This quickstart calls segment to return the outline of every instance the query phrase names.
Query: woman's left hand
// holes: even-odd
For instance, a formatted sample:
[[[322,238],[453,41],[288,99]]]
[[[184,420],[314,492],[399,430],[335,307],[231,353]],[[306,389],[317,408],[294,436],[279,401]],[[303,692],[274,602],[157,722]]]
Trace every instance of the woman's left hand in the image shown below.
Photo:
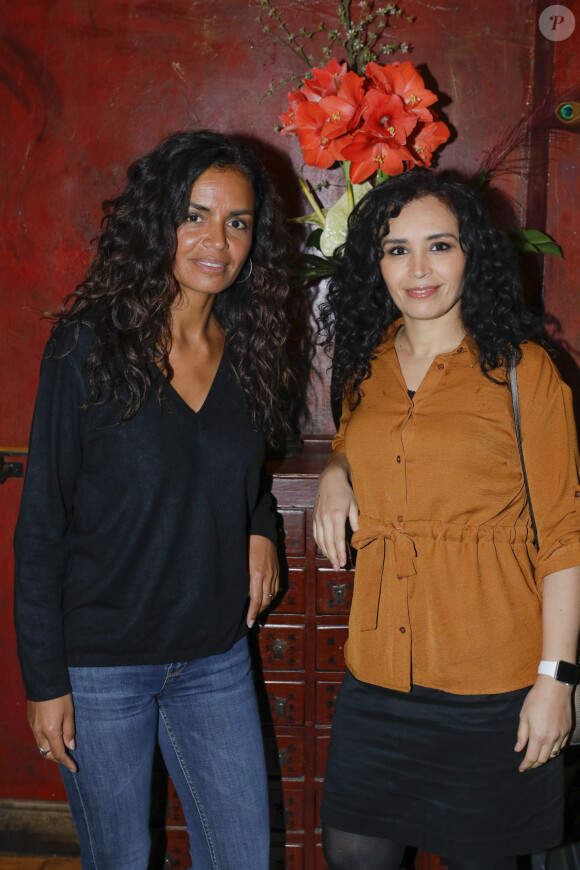
[[[247,617],[247,625],[251,627],[259,613],[269,607],[279,590],[279,565],[275,546],[271,540],[260,535],[250,535],[249,544],[250,602]]]
[[[567,743],[572,724],[571,697],[572,687],[544,675],[539,675],[534,685],[526,697],[521,711],[515,752],[521,751],[527,746],[526,754],[519,767],[520,772],[540,766],[558,754]]]

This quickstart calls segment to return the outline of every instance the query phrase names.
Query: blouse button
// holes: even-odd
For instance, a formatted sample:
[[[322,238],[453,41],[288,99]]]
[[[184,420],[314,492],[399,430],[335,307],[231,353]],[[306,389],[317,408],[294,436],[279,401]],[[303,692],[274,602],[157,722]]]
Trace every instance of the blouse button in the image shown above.
[[[402,579],[402,575],[399,573],[396,574],[397,579]]]
[[[397,463],[401,463],[401,456],[399,455],[398,454],[396,458],[397,462]]]
[[[576,498],[580,498],[580,490],[576,490],[578,491],[575,491],[575,496]]]
[[[440,363],[439,365],[438,363],[438,368],[439,370],[443,370],[444,368],[444,364]]]
[[[404,519],[405,518],[401,515],[397,516],[397,521],[400,523],[402,523]]]
[[[402,625],[399,629],[399,630],[401,634],[405,634],[406,632],[406,628],[403,626]]]

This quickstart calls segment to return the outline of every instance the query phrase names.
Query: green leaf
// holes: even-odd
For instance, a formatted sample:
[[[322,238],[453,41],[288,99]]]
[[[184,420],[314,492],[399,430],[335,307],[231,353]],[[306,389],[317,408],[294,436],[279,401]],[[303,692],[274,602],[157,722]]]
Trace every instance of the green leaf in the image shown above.
[[[320,239],[322,232],[322,228],[318,227],[310,233],[306,241],[306,247],[314,247],[320,250]]]
[[[519,250],[526,252],[557,256],[563,258],[563,253],[561,247],[548,235],[538,230],[531,229],[529,230],[518,230],[510,233],[510,238],[515,247]]]
[[[530,229],[520,231],[522,236],[531,244],[540,244],[550,239],[546,234],[538,230]]]
[[[326,278],[333,273],[336,267],[336,261],[325,257],[308,254],[302,254],[300,258],[295,272],[297,276],[305,280]]]
[[[312,214],[290,218],[291,222],[295,223],[304,224],[311,224],[317,227],[322,227],[321,221],[316,213],[310,213]],[[328,209],[324,208],[320,211],[325,215]]]
[[[472,177],[469,182],[470,186],[477,191],[479,191],[488,186],[489,182],[489,176],[490,174],[488,169],[484,168],[477,175]]]

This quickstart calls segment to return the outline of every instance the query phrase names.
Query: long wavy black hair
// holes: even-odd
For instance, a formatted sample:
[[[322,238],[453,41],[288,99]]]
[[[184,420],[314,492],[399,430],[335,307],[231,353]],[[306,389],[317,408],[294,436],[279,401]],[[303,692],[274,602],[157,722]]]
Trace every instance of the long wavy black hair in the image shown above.
[[[389,233],[389,220],[398,216],[404,206],[413,201],[430,196],[437,197],[458,219],[460,244],[466,258],[461,314],[466,330],[479,346],[481,372],[495,380],[489,373],[504,365],[508,353],[513,349],[518,363],[521,358],[520,344],[529,339],[541,340],[542,332],[538,321],[525,307],[519,269],[509,238],[493,225],[478,194],[456,174],[417,168],[386,180],[368,193],[353,210],[349,219],[347,240],[339,252],[339,265],[329,284],[327,299],[320,307],[319,328],[333,364],[332,381],[332,400],[335,408],[345,397],[352,409],[360,403],[362,382],[370,375],[371,363],[388,327],[400,314],[387,290],[380,268],[383,237]]]
[[[125,190],[117,198],[103,203],[104,214],[96,252],[83,281],[64,301],[61,310],[54,318],[53,332],[64,324],[77,323],[77,334],[82,322],[90,322],[97,338],[87,361],[90,405],[114,398],[122,404],[122,421],[133,418],[152,389],[151,364],[157,364],[171,380],[173,373],[169,360],[171,345],[171,308],[182,292],[173,274],[177,245],[177,230],[188,214],[191,187],[203,172],[212,167],[236,169],[251,182],[255,199],[254,231],[251,251],[252,270],[249,278],[240,275],[233,285],[216,296],[212,311],[226,335],[226,348],[242,389],[252,424],[275,444],[284,428],[282,392],[286,371],[285,348],[287,329],[285,306],[288,289],[286,266],[287,242],[282,220],[283,209],[263,166],[252,150],[240,141],[210,130],[176,132],[128,168]]]

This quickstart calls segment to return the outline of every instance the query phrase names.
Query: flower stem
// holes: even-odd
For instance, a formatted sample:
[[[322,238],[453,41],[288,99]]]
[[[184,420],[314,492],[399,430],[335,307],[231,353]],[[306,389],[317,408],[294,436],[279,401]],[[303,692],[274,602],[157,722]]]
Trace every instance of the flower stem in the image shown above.
[[[299,178],[299,182],[302,189],[307,199],[318,219],[322,227],[326,226],[325,225],[325,216],[305,182]]]
[[[348,208],[349,215],[354,206],[354,195],[352,185],[350,178],[350,161],[344,160],[342,164],[343,171],[345,176]]]

